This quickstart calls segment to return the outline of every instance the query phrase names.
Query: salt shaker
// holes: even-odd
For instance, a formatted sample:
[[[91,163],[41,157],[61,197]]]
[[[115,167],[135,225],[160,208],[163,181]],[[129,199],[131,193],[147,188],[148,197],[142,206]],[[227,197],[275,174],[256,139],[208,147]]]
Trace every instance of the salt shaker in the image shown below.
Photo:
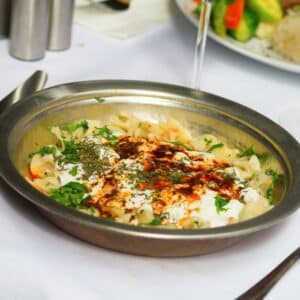
[[[49,26],[48,49],[51,50],[64,50],[70,47],[71,39],[72,25],[74,5],[74,0],[50,0],[50,21]]]
[[[48,27],[50,9],[48,0],[12,0],[12,9],[10,33],[11,42],[10,43],[10,54],[20,59],[27,60],[37,60],[43,58],[46,51],[49,26]]]
[[[9,32],[9,25],[11,10],[11,0],[0,0],[0,39],[3,38],[7,37]]]

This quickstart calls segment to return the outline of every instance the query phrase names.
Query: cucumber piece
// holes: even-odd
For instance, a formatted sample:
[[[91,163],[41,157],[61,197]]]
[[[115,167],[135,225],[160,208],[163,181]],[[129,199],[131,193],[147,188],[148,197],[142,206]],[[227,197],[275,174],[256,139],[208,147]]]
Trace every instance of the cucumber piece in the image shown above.
[[[232,37],[240,42],[246,42],[254,36],[259,23],[259,19],[257,15],[253,12],[249,10],[245,9],[243,17],[238,27],[239,28],[237,28],[233,30],[229,30],[229,33]]]
[[[214,0],[212,4],[212,26],[215,32],[220,36],[226,36],[227,30],[224,20],[225,20],[225,17],[227,9],[227,1],[229,0]]]
[[[256,12],[262,22],[277,22],[281,20],[283,16],[283,13],[281,5],[279,1],[280,0],[248,0],[247,3],[248,8],[253,11]]]

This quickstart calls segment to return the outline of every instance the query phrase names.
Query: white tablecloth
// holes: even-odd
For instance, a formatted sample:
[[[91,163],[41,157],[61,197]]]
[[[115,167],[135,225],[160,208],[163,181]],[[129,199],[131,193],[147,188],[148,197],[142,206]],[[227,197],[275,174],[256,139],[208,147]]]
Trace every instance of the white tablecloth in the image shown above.
[[[86,299],[173,299],[233,299],[256,282],[299,245],[300,235],[300,210],[290,217],[280,225],[246,239],[235,246],[219,253],[194,258],[166,259],[140,257],[117,253],[99,248],[67,235],[41,217],[34,207],[4,184],[1,179],[0,189],[0,298],[17,300],[38,299]],[[173,19],[149,32],[132,39],[120,41],[103,38],[79,26],[74,27],[73,47],[65,52],[48,52],[44,60],[36,62],[23,62],[10,57],[7,52],[7,41],[0,41],[0,97],[4,96],[36,69],[42,69],[48,72],[50,76],[48,86],[61,83],[82,80],[116,78],[147,80],[187,85],[190,77],[194,45],[195,29],[172,7]],[[209,41],[204,69],[205,75],[203,87],[206,91],[212,92],[237,101],[261,112],[277,122],[281,111],[299,106],[300,76],[277,70],[244,58]],[[299,299],[299,286],[300,266],[296,265],[279,283],[268,296],[269,299]],[[296,124],[291,130],[297,131],[300,124]]]

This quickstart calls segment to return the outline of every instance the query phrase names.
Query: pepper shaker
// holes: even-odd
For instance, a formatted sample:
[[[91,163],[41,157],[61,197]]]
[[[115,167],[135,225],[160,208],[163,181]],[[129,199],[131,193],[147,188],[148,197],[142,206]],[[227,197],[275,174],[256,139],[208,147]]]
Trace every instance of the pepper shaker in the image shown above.
[[[74,0],[50,0],[50,23],[49,27],[48,48],[50,50],[64,50],[70,47],[71,41],[72,24],[73,16],[74,4]]]
[[[10,35],[11,39],[10,46],[10,54],[20,59],[27,60],[35,60],[43,58],[47,46],[49,14],[49,0],[13,0],[12,5],[11,30]]]
[[[11,0],[0,0],[0,39],[3,38],[7,37],[9,33],[9,24],[11,12]]]

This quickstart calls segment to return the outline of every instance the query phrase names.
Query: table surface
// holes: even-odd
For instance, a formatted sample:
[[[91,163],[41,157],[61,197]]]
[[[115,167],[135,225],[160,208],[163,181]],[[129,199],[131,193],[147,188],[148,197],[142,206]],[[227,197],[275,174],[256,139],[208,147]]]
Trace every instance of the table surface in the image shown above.
[[[2,299],[100,299],[187,299],[187,297],[194,299],[232,299],[251,286],[267,273],[299,245],[300,229],[300,210],[278,226],[245,239],[235,246],[221,252],[200,257],[168,259],[140,257],[113,252],[99,248],[67,235],[44,219],[34,207],[13,191],[1,179],[0,184],[0,287]],[[96,35],[92,32],[79,26],[74,27],[72,48],[64,52],[47,52],[45,59],[35,62],[27,62],[16,60],[8,55],[8,41],[0,40],[0,99],[38,68],[49,73],[48,86],[80,80],[120,78],[164,82],[185,85],[189,84],[196,31],[172,5],[172,19],[151,31],[128,40],[120,41]],[[243,57],[209,40],[204,68],[203,90],[237,101],[258,111],[278,122],[280,113],[285,110],[293,110],[300,107],[299,90],[300,76],[268,67]],[[296,299],[300,292],[299,285],[300,267],[296,264],[268,295],[267,299]],[[295,133],[299,132],[300,123],[295,123],[289,129]]]

